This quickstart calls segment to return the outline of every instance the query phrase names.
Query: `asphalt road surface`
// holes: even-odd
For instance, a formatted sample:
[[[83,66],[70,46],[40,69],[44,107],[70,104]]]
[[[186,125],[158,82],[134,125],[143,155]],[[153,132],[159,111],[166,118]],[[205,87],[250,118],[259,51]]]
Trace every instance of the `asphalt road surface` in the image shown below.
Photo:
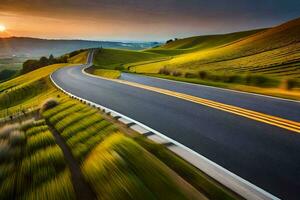
[[[107,107],[138,121],[154,129],[179,142],[243,178],[280,198],[287,199],[300,199],[300,177],[300,134],[291,131],[212,108],[173,97],[107,80],[88,76],[81,71],[83,66],[69,67],[60,69],[52,75],[53,80],[63,89],[76,95]],[[240,93],[202,86],[171,82],[148,77],[126,74],[122,74],[123,79],[189,94],[196,96],[269,114],[296,121],[300,121],[300,103],[272,98]]]

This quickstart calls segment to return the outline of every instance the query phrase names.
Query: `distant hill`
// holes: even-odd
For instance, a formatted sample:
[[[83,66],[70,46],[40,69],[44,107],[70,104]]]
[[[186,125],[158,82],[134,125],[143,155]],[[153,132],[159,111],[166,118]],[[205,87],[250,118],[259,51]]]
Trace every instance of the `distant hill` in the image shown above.
[[[166,67],[173,69],[184,71],[198,72],[200,70],[223,72],[246,73],[257,73],[276,76],[300,78],[300,18],[299,18],[271,28],[220,35],[204,36],[199,36],[172,41],[167,44],[147,50],[147,52],[154,52],[166,55],[173,55],[169,60],[165,61],[141,65],[134,69],[140,72],[158,72],[161,68]]]
[[[12,37],[10,38],[0,38],[0,57],[8,57],[13,55],[16,56],[36,57],[45,56],[52,54],[56,56],[64,54],[78,49],[89,48],[98,48],[102,46],[104,48],[115,48],[124,49],[139,50],[149,48],[159,44],[155,42],[142,42],[138,43],[122,42],[98,41],[73,40],[50,40],[33,38],[17,37]]]
[[[174,41],[161,46],[161,49],[188,49],[201,50],[203,49],[215,47],[230,43],[238,40],[247,36],[249,36],[267,29],[257,29],[259,30],[254,30],[239,32],[226,34],[212,35],[196,36],[182,39],[178,39]]]

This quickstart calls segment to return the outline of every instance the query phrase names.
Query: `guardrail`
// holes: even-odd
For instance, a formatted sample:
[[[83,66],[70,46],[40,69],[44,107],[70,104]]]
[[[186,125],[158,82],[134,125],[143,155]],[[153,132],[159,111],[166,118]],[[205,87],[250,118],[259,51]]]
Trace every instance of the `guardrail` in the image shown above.
[[[235,192],[241,196],[246,199],[265,200],[275,200],[280,199],[275,196],[260,188],[246,180],[238,176],[203,156],[189,148],[178,142],[153,129],[149,127],[142,123],[128,117],[118,112],[101,105],[88,100],[77,96],[65,90],[58,85],[54,80],[52,76],[55,72],[50,75],[51,82],[64,93],[71,97],[80,101],[90,106],[97,108],[101,110],[105,113],[113,117],[119,121],[125,124],[130,128],[139,133],[144,135],[151,140],[157,143],[164,144],[167,148],[199,169],[231,190]],[[85,70],[93,65],[89,62],[87,65],[83,65],[82,72],[87,75],[92,77],[101,78],[98,76],[88,74]],[[91,52],[88,57],[88,61],[89,61],[94,52]]]

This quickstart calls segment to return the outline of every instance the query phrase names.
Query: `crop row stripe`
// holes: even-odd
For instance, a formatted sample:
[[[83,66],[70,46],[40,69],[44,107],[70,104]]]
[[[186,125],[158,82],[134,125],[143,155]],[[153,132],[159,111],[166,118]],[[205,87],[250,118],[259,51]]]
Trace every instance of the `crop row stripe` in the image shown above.
[[[136,83],[126,81],[122,80],[112,79],[107,79],[109,80],[124,84],[143,89],[156,92],[170,96],[176,97],[185,100],[199,104],[207,106],[227,112],[242,116],[251,119],[272,125],[289,130],[295,132],[300,133],[300,123],[298,122],[293,121],[273,116],[258,112],[249,110],[242,108],[213,101],[190,95],[176,92],[168,90]]]

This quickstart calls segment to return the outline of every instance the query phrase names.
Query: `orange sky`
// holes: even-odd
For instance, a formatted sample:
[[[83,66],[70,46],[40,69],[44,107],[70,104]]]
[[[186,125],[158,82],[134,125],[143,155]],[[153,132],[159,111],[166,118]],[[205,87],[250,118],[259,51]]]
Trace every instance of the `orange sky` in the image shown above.
[[[212,0],[208,1],[204,0],[187,0],[183,1],[169,0],[146,0],[142,1],[138,0],[55,0],[48,1],[40,0],[1,0],[0,7],[0,24],[4,24],[7,28],[7,33],[0,33],[0,37],[11,35],[12,36],[20,36],[46,38],[70,38],[104,40],[164,40],[173,37],[184,37],[194,35],[212,34],[221,33],[272,26],[300,16],[300,1],[293,0],[279,1],[263,1],[259,0],[247,1],[228,0],[228,2],[222,1],[217,4]]]

